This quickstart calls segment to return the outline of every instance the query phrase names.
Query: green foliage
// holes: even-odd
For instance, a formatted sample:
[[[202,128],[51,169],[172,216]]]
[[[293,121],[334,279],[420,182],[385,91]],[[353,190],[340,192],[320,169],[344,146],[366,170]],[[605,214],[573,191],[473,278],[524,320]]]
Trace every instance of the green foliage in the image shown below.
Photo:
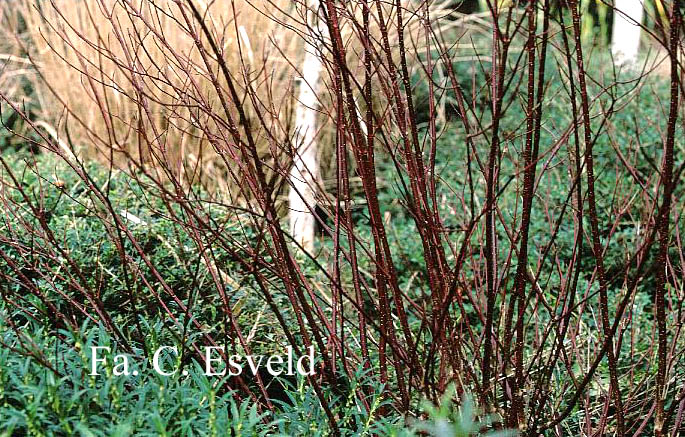
[[[118,170],[110,174],[95,163],[86,168],[97,187],[106,187],[111,207],[119,220],[124,221],[149,262],[162,277],[155,274],[129,239],[123,238],[124,250],[137,266],[139,276],[133,281],[130,267],[122,264],[116,236],[108,226],[112,219],[107,208],[85,185],[76,172],[58,159],[46,153],[35,156],[20,153],[5,156],[12,172],[31,197],[30,202],[46,211],[48,224],[63,251],[69,254],[78,254],[72,260],[87,282],[85,286],[98,291],[104,307],[113,317],[113,321],[120,326],[132,326],[137,324],[136,314],[153,324],[163,316],[155,290],[167,287],[175,292],[179,299],[186,301],[194,295],[215,295],[216,286],[205,263],[201,260],[196,242],[170,216],[169,210],[142,180],[134,180]],[[263,299],[230,256],[221,250],[213,250],[217,265],[227,277],[225,286],[229,304],[239,321],[252,321],[264,307]],[[18,191],[8,187],[4,194],[24,207],[7,215],[0,223],[0,232],[13,235],[14,239],[28,242],[36,247],[51,247],[51,242],[27,233],[17,222],[23,219],[31,220],[34,227],[40,226]],[[28,271],[38,265],[44,273],[56,274],[65,270],[76,273],[66,259],[51,257],[40,251],[31,259],[20,256],[8,243],[0,242],[0,247],[19,268]],[[205,333],[223,332],[227,321],[222,317],[218,295],[215,300],[201,300],[192,314],[206,329]],[[240,222],[228,211],[215,208],[210,213],[225,235],[233,235],[249,243],[253,230]],[[268,312],[260,316],[264,327],[252,345],[256,352],[273,347],[273,338],[282,337],[274,316]],[[57,308],[61,307],[63,298],[58,291],[78,299],[83,299],[79,292],[62,283],[52,284],[43,277],[34,277],[34,281]],[[165,325],[161,340],[182,334]],[[123,210],[145,222],[140,224],[127,220],[122,214]],[[22,284],[8,282],[11,291],[21,292]],[[11,271],[5,260],[0,258],[0,269]],[[0,167],[0,178],[9,178],[9,172]],[[74,315],[81,323],[84,315],[78,313]],[[173,309],[178,304],[172,301],[167,304]],[[284,297],[276,296],[277,303]]]
[[[235,429],[239,435],[265,435],[268,422],[266,415],[258,412],[255,404],[246,402],[237,403],[223,381],[213,381],[207,378],[198,365],[190,366],[188,376],[162,377],[150,371],[149,363],[144,362],[139,376],[113,376],[111,355],[99,375],[90,376],[90,345],[117,347],[104,329],[85,324],[79,332],[61,331],[52,333],[39,323],[26,323],[20,337],[4,323],[9,315],[3,310],[0,314],[0,336],[7,347],[0,352],[0,420],[4,425],[0,435],[6,436],[24,434],[39,436],[66,435],[92,436],[107,435],[127,436],[132,435],[218,435],[229,429]],[[32,357],[16,353],[21,341],[32,343],[36,356]]]
[[[140,362],[139,375],[117,376],[113,374],[113,353],[120,353],[119,347],[102,326],[93,326],[85,323],[79,331],[51,331],[39,322],[26,322],[18,334],[5,323],[12,315],[0,306],[0,337],[4,346],[0,351],[0,421],[3,425],[0,436],[26,435],[39,436],[70,435],[86,437],[97,436],[221,436],[230,431],[237,436],[293,435],[322,436],[331,435],[331,428],[312,387],[301,378],[295,386],[286,388],[286,401],[276,402],[276,413],[262,412],[252,400],[236,401],[227,378],[207,377],[198,362],[187,366],[188,375],[161,376],[154,372],[142,349],[136,347],[131,355]],[[332,399],[331,408],[342,434],[346,436],[396,435],[411,436],[420,431],[454,429],[454,434],[432,434],[440,436],[467,436],[476,434],[484,424],[473,421],[474,407],[470,399],[459,408],[446,396],[439,407],[423,404],[428,420],[406,428],[401,425],[403,418],[393,415],[382,415],[381,410],[390,405],[381,396],[382,386],[367,377],[361,369],[345,394],[325,393]],[[91,363],[90,346],[111,346],[111,354],[103,353],[102,357],[108,360],[100,366],[98,376],[90,376]],[[370,391],[367,401],[369,411],[353,393],[361,386]],[[23,343],[31,343],[32,356],[16,353]],[[149,341],[161,335],[159,324],[149,327]]]
[[[486,437],[512,437],[518,434],[513,431],[494,431],[481,434],[481,430],[489,428],[495,418],[486,415],[482,419],[478,419],[480,415],[472,398],[468,396],[458,405],[454,402],[456,391],[455,386],[450,386],[442,397],[438,406],[426,401],[422,405],[424,413],[428,416],[427,420],[415,422],[412,429],[417,432],[422,432],[434,437],[468,437],[476,435],[482,435]]]

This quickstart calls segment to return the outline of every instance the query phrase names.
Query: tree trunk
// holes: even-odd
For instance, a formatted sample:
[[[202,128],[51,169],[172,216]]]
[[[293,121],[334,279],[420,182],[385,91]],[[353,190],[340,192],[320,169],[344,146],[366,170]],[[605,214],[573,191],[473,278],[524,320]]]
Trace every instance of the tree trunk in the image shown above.
[[[643,0],[615,0],[614,20],[613,24],[612,45],[612,53],[614,57],[614,61],[617,65],[626,64],[635,64],[637,60],[640,41],[641,25],[643,14]]]
[[[293,158],[293,164],[289,176],[290,187],[289,200],[289,224],[291,234],[295,241],[308,251],[313,249],[315,224],[315,217],[313,213],[316,203],[316,189],[319,173],[316,117],[318,104],[318,91],[320,84],[320,76],[323,69],[323,63],[319,55],[317,37],[324,36],[325,26],[320,20],[319,12],[320,0],[310,0],[306,2],[309,9],[307,14],[310,27],[310,36],[305,42],[301,81],[299,85],[299,93],[296,111],[296,127],[295,136],[296,154]]]

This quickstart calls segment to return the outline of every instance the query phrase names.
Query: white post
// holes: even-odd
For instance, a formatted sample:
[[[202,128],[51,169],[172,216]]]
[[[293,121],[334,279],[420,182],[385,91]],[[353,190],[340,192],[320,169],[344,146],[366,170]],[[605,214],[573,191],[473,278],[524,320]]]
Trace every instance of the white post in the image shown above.
[[[626,64],[635,64],[637,60],[640,41],[641,27],[639,26],[642,22],[643,12],[643,0],[615,0],[615,4],[612,40],[612,54],[617,65]]]
[[[310,38],[305,43],[305,52],[302,67],[302,77],[299,86],[299,93],[295,114],[296,118],[295,135],[296,155],[289,176],[290,187],[289,200],[289,224],[292,237],[308,251],[313,249],[314,240],[315,218],[312,211],[316,204],[315,195],[316,184],[319,177],[319,166],[317,158],[318,148],[316,137],[317,132],[316,119],[318,103],[318,91],[320,84],[320,76],[323,69],[323,63],[317,52],[318,46],[316,35],[311,32],[315,29],[319,37],[325,35],[325,26],[320,23],[319,14],[320,0],[307,0],[308,11],[307,15],[310,26]]]

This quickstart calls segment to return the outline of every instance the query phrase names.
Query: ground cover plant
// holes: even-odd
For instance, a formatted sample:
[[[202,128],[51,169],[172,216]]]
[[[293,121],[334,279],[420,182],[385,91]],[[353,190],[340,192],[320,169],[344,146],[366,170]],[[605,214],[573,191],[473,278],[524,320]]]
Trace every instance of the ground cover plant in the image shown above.
[[[682,9],[678,2],[657,2],[645,28],[651,49],[635,64],[616,64],[601,42],[589,37],[595,19],[613,4],[580,2],[482,2],[479,13],[465,14],[458,3],[409,1],[212,2],[137,0],[85,0],[73,11],[63,2],[26,2],[3,16],[14,39],[10,61],[25,60],[31,74],[0,89],[2,116],[0,259],[0,414],[6,435],[474,435],[678,435],[685,419],[683,206]],[[229,367],[210,360],[206,346],[222,357],[315,352],[314,374],[274,376],[267,373],[209,376]],[[314,242],[299,239],[285,221],[294,194],[318,226]],[[320,85],[308,83],[296,56],[320,62]],[[115,355],[121,353],[136,359],[140,374],[117,376]],[[178,372],[164,376],[153,367],[160,346],[177,348],[161,362]],[[92,375],[93,346],[110,346],[100,375]],[[310,146],[318,141],[320,168],[299,169]],[[298,122],[312,109],[317,130],[307,133]],[[306,109],[297,93],[308,86],[315,98]],[[258,44],[252,20],[265,20]],[[606,38],[606,21],[595,25]]]

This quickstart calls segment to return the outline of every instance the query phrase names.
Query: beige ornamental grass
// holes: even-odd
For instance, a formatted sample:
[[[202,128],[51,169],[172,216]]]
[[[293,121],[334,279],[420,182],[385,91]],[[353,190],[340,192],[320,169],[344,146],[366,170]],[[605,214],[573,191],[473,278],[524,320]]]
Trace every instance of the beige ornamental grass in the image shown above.
[[[210,58],[208,68],[197,48],[194,35],[198,30],[191,20],[185,21],[176,2],[168,0],[56,0],[49,2],[22,0],[13,12],[15,22],[26,21],[25,32],[20,40],[39,73],[39,79],[32,81],[41,101],[39,118],[55,127],[55,131],[64,138],[68,127],[69,137],[81,156],[115,162],[118,167],[130,162],[156,164],[162,163],[187,182],[200,180],[226,192],[231,187],[231,176],[211,145],[207,132],[222,136],[215,117],[221,110],[211,77],[218,78],[221,87],[227,86],[216,73],[217,61]],[[285,128],[293,93],[293,68],[286,59],[298,57],[298,39],[273,16],[265,14],[267,1],[243,1],[217,0],[209,3],[197,3],[205,17],[205,23],[221,46],[223,60],[234,74],[241,93],[245,93],[247,84],[272,107],[259,107],[275,114],[268,123],[270,133],[285,143],[290,134]],[[272,12],[290,6],[290,0],[268,1]],[[264,132],[257,132],[260,149],[269,146]],[[249,115],[253,115],[253,103],[248,98],[244,103]]]
[[[301,68],[307,52],[317,51],[327,67],[332,59],[327,41],[320,41],[319,48],[313,47],[311,28],[307,28],[306,2],[287,0],[218,0],[193,2],[219,49],[241,101],[233,101],[220,67],[201,28],[185,3],[172,0],[18,0],[7,12],[14,39],[38,72],[30,78],[41,106],[37,118],[51,126],[62,143],[68,142],[81,157],[98,159],[122,169],[129,165],[155,169],[160,179],[171,173],[184,183],[201,182],[211,191],[226,194],[238,204],[250,197],[240,175],[245,162],[227,127],[228,118],[242,132],[237,106],[244,109],[260,158],[277,188],[285,180],[292,165],[298,128],[295,115],[303,74]],[[422,20],[426,7],[430,7],[433,29],[443,37],[456,34],[454,29],[473,20],[456,16],[448,1],[423,2],[402,0],[406,53],[410,70],[421,69],[420,58],[425,55],[424,36],[425,24]],[[324,182],[334,172],[335,114],[331,73],[326,69],[322,74],[316,114],[320,174]],[[348,68],[357,77],[363,77],[363,43],[358,30],[352,23],[361,19],[360,5],[341,3],[341,26],[347,48]],[[395,3],[382,2],[383,17],[392,49],[396,49],[399,34],[395,24]],[[374,47],[381,47],[380,22],[375,6],[371,11],[371,39]],[[374,106],[388,106],[381,85],[374,94]],[[377,74],[388,74],[380,55]],[[359,92],[360,111],[365,104]],[[276,189],[284,200],[286,190]]]

